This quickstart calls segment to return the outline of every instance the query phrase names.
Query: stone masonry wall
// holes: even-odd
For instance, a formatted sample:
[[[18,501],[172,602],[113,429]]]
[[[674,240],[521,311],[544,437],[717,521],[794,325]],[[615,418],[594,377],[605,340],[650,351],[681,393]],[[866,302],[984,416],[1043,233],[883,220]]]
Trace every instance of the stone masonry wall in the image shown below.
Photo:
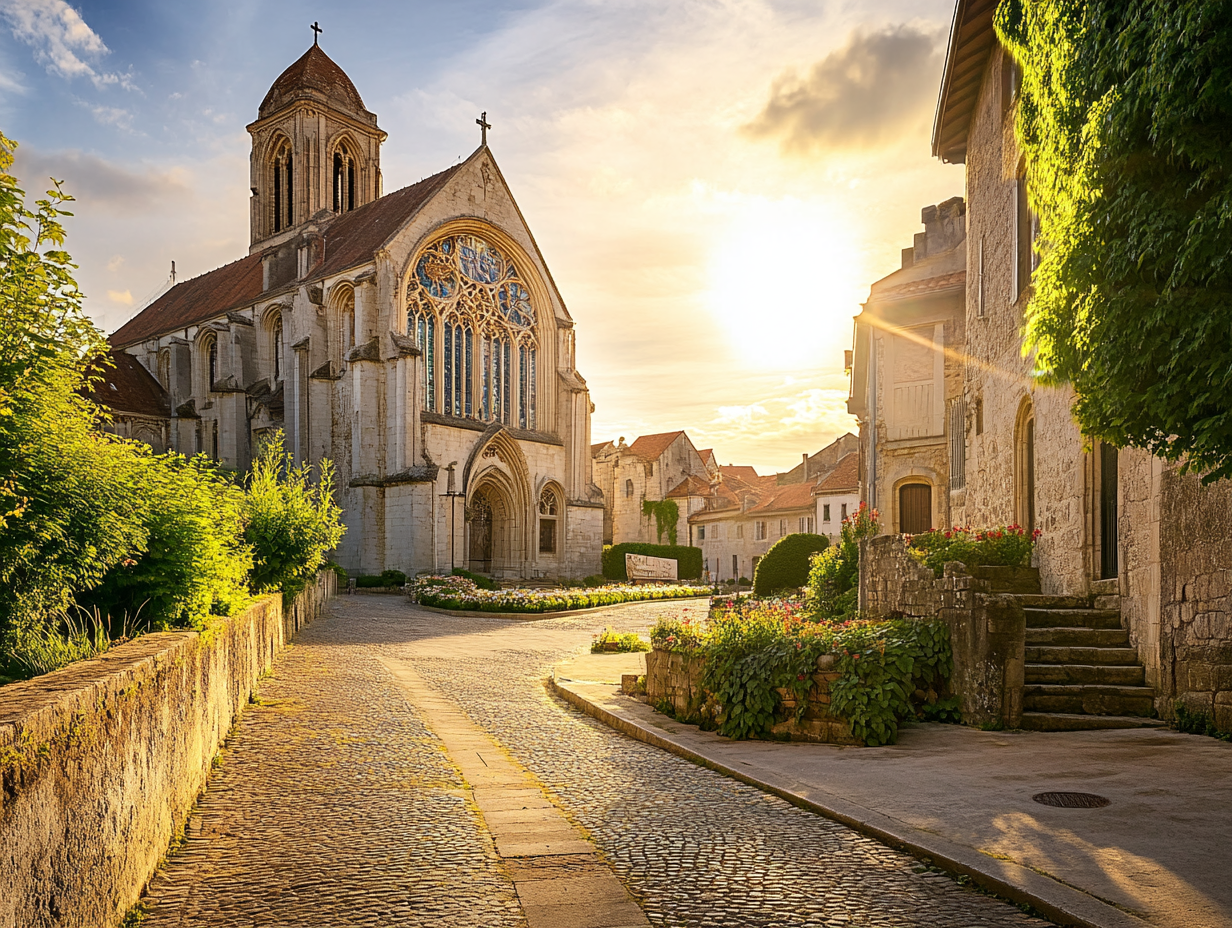
[[[949,687],[959,698],[964,721],[970,724],[998,723],[1011,728],[1021,723],[1025,660],[1025,612],[1011,597],[991,592],[995,588],[1038,588],[1038,573],[1030,568],[975,568],[969,572],[960,562],[947,563],[940,579],[910,555],[901,535],[885,535],[862,541],[858,605],[862,614],[879,615],[898,613],[912,617],[941,619],[949,625],[954,664]]]
[[[248,701],[256,681],[292,636],[324,611],[337,581],[332,571],[326,571],[284,612],[280,595],[266,597],[238,616],[220,621],[207,632],[180,631],[150,634],[45,676],[0,688],[0,926],[114,926],[135,902],[206,784],[215,754]]]
[[[776,723],[772,729],[773,735],[790,740],[817,743],[860,744],[852,735],[849,721],[830,713],[830,684],[841,675],[835,669],[834,655],[824,655],[819,658],[817,672],[812,675],[813,684],[806,696],[804,710],[797,720],[798,701],[790,690],[780,689],[775,714]],[[651,706],[669,702],[677,718],[689,721],[702,721],[713,718],[717,707],[701,684],[705,658],[676,652],[653,650],[646,655],[646,697]]]

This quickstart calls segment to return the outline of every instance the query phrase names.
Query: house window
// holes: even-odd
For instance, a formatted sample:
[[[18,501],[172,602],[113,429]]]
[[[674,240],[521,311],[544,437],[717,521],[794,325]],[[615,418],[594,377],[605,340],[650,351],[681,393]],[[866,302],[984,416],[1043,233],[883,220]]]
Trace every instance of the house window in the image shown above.
[[[539,502],[539,553],[544,554],[555,554],[557,549],[558,500],[554,491],[546,487],[541,494]]]
[[[830,504],[823,504],[822,509],[822,518],[823,522],[831,522],[831,508]]]
[[[966,415],[965,402],[961,396],[952,400],[950,404],[949,429],[950,458],[949,465],[951,491],[965,488],[965,439]]]
[[[754,523],[755,531],[755,540],[762,541],[766,539],[766,521],[758,521]]]
[[[706,540],[706,526],[703,525],[698,527],[698,540],[702,541]]]
[[[841,519],[845,521],[848,517],[848,504],[844,503],[841,506]]]
[[[736,579],[739,577],[738,562],[738,556],[734,554],[732,556],[732,579]]]
[[[634,494],[634,487],[633,482],[630,478],[625,481],[625,498],[632,498]]]
[[[716,523],[711,528],[711,539],[714,540],[719,538],[719,532],[720,524]]]
[[[743,539],[744,535],[743,531],[744,527],[743,523],[738,523],[736,526],[736,539]]]
[[[784,537],[787,533],[787,519],[779,519],[779,527],[778,529],[779,537]]]
[[[800,517],[798,521],[798,531],[802,533],[813,533],[814,529],[814,521],[813,517]]]

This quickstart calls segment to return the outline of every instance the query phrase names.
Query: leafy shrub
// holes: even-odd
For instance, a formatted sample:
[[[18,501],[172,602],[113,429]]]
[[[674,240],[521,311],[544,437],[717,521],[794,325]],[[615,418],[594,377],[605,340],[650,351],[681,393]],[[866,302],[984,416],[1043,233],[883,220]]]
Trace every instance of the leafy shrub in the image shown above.
[[[113,641],[107,617],[74,606],[28,630],[26,634],[16,637],[10,648],[6,649],[0,662],[0,671],[6,678],[21,679],[48,673],[74,662],[94,657],[106,651],[114,644],[127,639],[131,633],[125,623],[120,623],[120,631]]]
[[[660,618],[650,630],[650,636],[653,647],[658,650],[686,652],[699,650],[707,640],[707,629],[704,623],[695,623],[674,618]]]
[[[379,575],[361,575],[356,578],[355,587],[366,589],[373,588],[381,588],[387,586],[383,578]]]
[[[407,590],[409,598],[426,606],[455,610],[536,614],[636,602],[699,596],[705,591],[696,587],[678,585],[649,585],[629,586],[611,585],[594,589],[513,589],[481,590],[469,579],[462,577],[436,578],[418,578]]]
[[[333,571],[337,577],[339,586],[345,588],[348,584],[349,576],[345,568],[333,561],[328,561],[325,566],[328,569]]]
[[[405,585],[407,581],[407,577],[405,573],[399,570],[393,569],[386,569],[380,574],[380,578],[384,586],[392,587]]]
[[[602,586],[607,582],[607,578],[601,575],[591,575],[583,578],[582,585],[585,587],[598,587]]]
[[[601,635],[595,635],[590,648],[591,653],[628,653],[649,651],[651,646],[636,633],[616,633],[609,625]]]
[[[212,462],[201,456],[190,460],[171,453],[159,456],[148,454],[138,458],[137,484],[143,507],[133,520],[143,528],[144,537],[136,553],[111,569],[96,588],[77,597],[81,603],[112,616],[141,614],[144,623],[153,628],[186,627],[202,628],[210,615],[230,615],[248,603],[248,578],[253,564],[251,550],[244,541],[244,494]]]
[[[969,567],[980,566],[1029,566],[1034,545],[1040,534],[1039,528],[1030,533],[1015,524],[982,531],[956,527],[945,531],[935,530],[909,538],[909,549],[923,564],[933,570],[935,576],[941,577],[946,561],[959,561]]]
[[[794,590],[804,586],[809,578],[811,556],[829,548],[829,540],[825,536],[808,533],[793,533],[785,536],[775,543],[757,563],[753,580],[753,592],[759,596],[768,596],[784,590]]]
[[[499,589],[499,585],[495,580],[473,572],[460,568],[454,568],[451,575],[469,580],[479,589],[484,590],[493,591]]]
[[[254,594],[279,590],[289,600],[302,591],[324,562],[326,552],[336,547],[345,530],[340,520],[341,511],[334,501],[333,469],[330,461],[322,461],[317,485],[311,485],[311,467],[307,462],[296,468],[292,455],[283,451],[284,435],[279,431],[262,444],[253,462],[244,503],[245,525],[243,536],[254,553],[249,585]]]
[[[602,571],[605,579],[624,582],[628,580],[625,557],[629,553],[677,560],[678,579],[683,580],[701,579],[703,564],[702,550],[696,547],[673,545],[659,545],[640,543],[623,543],[612,546],[605,546],[602,553]]]
[[[823,618],[851,617],[856,614],[858,591],[859,557],[859,543],[861,539],[875,535],[878,531],[878,513],[862,502],[857,511],[842,522],[839,542],[813,557],[807,582],[806,601],[811,611]]]

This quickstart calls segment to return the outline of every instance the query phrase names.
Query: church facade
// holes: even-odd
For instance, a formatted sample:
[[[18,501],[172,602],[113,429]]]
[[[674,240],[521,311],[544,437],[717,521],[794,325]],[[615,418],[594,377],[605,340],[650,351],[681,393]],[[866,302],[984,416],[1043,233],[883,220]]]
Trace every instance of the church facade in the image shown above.
[[[459,566],[499,577],[579,577],[598,573],[603,529],[603,496],[592,480],[589,428],[593,408],[586,383],[575,368],[575,325],[485,140],[465,161],[399,191],[383,194],[379,149],[386,136],[346,75],[316,44],[275,81],[251,125],[251,248],[247,257],[172,288],[112,335],[112,348],[138,360],[168,394],[170,445],[184,454],[205,453],[238,470],[246,470],[261,439],[280,430],[297,462],[334,462],[348,531],[334,558],[352,573],[447,571]]]

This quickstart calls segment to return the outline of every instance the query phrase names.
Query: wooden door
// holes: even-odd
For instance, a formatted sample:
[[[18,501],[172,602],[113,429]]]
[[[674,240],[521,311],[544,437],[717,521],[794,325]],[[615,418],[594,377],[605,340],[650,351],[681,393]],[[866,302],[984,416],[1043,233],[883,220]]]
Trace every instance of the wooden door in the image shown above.
[[[931,486],[924,484],[906,484],[899,489],[899,531],[908,534],[919,534],[927,532],[932,529],[931,494]]]

